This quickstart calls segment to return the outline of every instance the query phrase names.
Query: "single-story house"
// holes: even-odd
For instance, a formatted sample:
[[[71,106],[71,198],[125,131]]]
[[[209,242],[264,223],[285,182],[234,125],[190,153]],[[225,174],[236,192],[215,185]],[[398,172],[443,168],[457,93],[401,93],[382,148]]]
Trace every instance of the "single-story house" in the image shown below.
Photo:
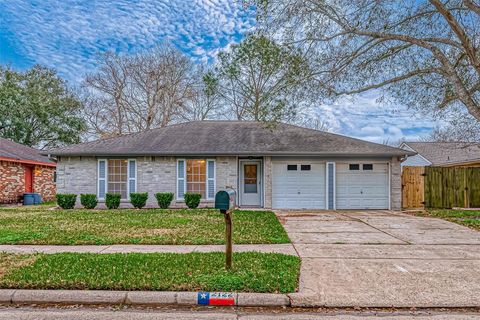
[[[171,192],[175,194],[175,206],[182,206],[185,191],[201,193],[203,206],[213,206],[215,191],[230,187],[237,191],[237,202],[240,207],[251,207],[289,209],[401,209],[401,170],[400,163],[403,157],[413,153],[402,149],[311,129],[280,123],[273,129],[266,128],[261,122],[233,121],[193,121],[121,136],[88,142],[50,151],[57,160],[57,189],[59,193],[93,193],[102,201],[107,192],[120,193],[126,203],[131,192],[149,192],[149,205],[155,205],[154,193],[159,192]]]
[[[402,162],[402,166],[417,166],[421,167],[428,166],[457,167],[480,167],[480,143],[458,142],[403,142],[399,148],[418,153],[414,155],[408,156],[406,160]]]
[[[52,161],[47,157],[41,154],[39,150],[1,138],[0,139],[0,203],[16,203],[21,202],[24,192],[32,192],[39,193],[42,197],[44,201],[52,201],[55,197],[56,191],[54,178],[55,176],[56,163]]]

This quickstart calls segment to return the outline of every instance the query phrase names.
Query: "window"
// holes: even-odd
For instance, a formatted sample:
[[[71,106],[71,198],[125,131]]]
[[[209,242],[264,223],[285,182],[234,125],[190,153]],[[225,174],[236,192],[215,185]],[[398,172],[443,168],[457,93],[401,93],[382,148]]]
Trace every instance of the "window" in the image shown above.
[[[349,170],[360,170],[360,165],[358,164],[349,164]]]
[[[122,199],[127,199],[127,176],[127,160],[119,160],[115,159],[115,160],[110,159],[108,162],[108,166],[107,170],[108,174],[107,177],[108,181],[108,185],[107,192],[112,193],[116,193],[120,194]]]
[[[311,169],[311,165],[301,165],[301,171],[310,171]]]
[[[186,171],[187,185],[186,192],[196,193],[200,193],[202,196],[202,198],[205,198],[206,184],[206,160],[186,160]]]
[[[136,192],[136,161],[132,159],[131,160],[123,159],[98,159],[97,180],[97,195],[99,199],[105,199],[105,193],[115,193],[120,194],[122,199],[128,199],[131,192]]]
[[[201,194],[202,198],[209,199],[214,199],[215,195],[215,160],[207,159],[208,160],[200,159],[189,159],[187,160],[177,160],[177,199],[183,199],[185,192],[197,193]]]
[[[373,164],[363,164],[363,170],[373,170]]]
[[[297,165],[287,165],[287,170],[290,171],[296,171],[297,169]]]
[[[53,173],[53,182],[56,183],[57,181],[57,173],[56,169]]]

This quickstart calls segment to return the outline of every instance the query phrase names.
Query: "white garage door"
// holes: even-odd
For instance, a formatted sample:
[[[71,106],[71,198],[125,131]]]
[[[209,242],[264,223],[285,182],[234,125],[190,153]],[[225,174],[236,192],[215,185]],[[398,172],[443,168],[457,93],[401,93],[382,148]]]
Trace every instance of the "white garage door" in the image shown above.
[[[325,209],[325,163],[313,162],[301,162],[289,161],[287,162],[273,161],[272,192],[272,204],[273,208],[282,209]]]
[[[368,163],[336,163],[336,209],[388,209],[389,205],[389,199],[388,164]]]

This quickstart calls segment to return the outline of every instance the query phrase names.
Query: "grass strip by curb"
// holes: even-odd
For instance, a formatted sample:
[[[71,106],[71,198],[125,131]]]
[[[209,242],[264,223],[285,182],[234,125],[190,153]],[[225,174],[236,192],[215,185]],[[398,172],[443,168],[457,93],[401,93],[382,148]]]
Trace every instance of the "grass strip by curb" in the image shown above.
[[[224,253],[199,253],[179,254],[163,253],[141,254],[137,253],[121,254],[62,253],[54,254],[20,255],[35,257],[30,264],[13,265],[5,270],[0,280],[0,288],[33,289],[75,289],[185,291],[223,291],[277,293],[295,292],[298,284],[300,261],[298,257],[280,254],[247,252],[243,253],[234,253],[234,268],[230,271],[224,270]],[[1,259],[12,255],[0,254]]]
[[[86,210],[82,209],[66,210],[51,210],[43,208],[28,209],[18,208],[0,208],[0,244],[78,245],[145,244],[182,245],[225,244],[224,232],[225,228],[224,217],[218,210],[206,209],[184,210],[152,209]],[[235,244],[271,244],[290,243],[289,237],[272,211],[236,211],[233,215],[233,240]]]

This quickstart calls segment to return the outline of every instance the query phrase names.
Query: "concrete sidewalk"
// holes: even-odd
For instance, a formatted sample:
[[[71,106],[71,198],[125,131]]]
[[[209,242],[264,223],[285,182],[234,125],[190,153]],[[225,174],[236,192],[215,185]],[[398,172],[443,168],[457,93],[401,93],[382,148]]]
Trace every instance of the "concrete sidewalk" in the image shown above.
[[[225,249],[225,245],[97,245],[83,245],[79,246],[57,245],[0,245],[0,252],[21,254],[38,253],[43,253],[50,254],[67,252],[84,253],[100,253],[104,254],[109,253],[172,253],[213,252],[223,252]],[[250,251],[266,253],[279,253],[291,255],[297,255],[296,251],[292,244],[247,244],[243,245],[233,245],[234,252],[248,252]]]

